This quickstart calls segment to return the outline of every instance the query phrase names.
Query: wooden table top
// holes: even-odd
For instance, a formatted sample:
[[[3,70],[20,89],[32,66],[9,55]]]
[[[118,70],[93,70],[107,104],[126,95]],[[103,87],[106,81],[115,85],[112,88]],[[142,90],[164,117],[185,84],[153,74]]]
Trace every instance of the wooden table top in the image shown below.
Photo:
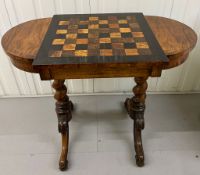
[[[163,65],[163,63],[168,62],[168,59],[162,50],[142,13],[105,13],[103,14],[82,14],[54,15],[50,25],[33,64],[36,67],[47,65],[52,66],[56,65],[75,64],[83,64],[120,63],[145,62],[149,65],[149,62]]]
[[[51,21],[51,18],[46,18],[42,19],[32,20],[21,24],[11,29],[3,36],[2,41],[2,45],[5,51],[9,56],[13,64],[20,69],[25,71],[32,72],[39,72],[32,65],[32,63],[35,58],[39,48],[46,33],[49,25]],[[145,16],[146,19],[157,39],[164,52],[169,58],[169,63],[163,66],[163,69],[167,69],[178,65],[185,61],[189,53],[194,47],[197,41],[197,36],[195,32],[189,27],[177,21],[168,18],[151,16]]]

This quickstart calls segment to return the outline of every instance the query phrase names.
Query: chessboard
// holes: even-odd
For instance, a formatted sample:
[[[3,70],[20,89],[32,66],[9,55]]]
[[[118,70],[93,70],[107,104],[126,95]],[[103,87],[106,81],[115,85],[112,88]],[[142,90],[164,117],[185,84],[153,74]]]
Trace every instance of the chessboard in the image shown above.
[[[112,62],[119,62],[150,59],[166,59],[163,52],[150,29],[142,13],[132,13],[130,14],[95,14],[73,15],[55,15],[52,19],[51,23],[44,40],[39,51],[36,59],[33,64],[51,64],[52,62],[55,64],[79,63]]]

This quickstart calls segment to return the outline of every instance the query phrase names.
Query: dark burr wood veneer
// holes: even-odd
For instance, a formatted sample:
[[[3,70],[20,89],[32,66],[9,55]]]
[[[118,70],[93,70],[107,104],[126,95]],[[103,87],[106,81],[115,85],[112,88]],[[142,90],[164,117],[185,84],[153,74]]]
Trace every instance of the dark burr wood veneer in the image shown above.
[[[27,72],[39,73],[42,80],[47,80],[54,79],[53,88],[55,89],[56,109],[58,120],[58,129],[62,136],[62,149],[59,164],[60,169],[63,170],[67,168],[67,159],[69,136],[69,128],[68,123],[72,117],[73,104],[67,95],[67,89],[64,83],[65,79],[81,78],[126,77],[135,77],[136,86],[133,89],[134,97],[125,100],[125,107],[129,115],[134,121],[134,138],[136,157],[135,155],[137,166],[144,166],[144,153],[142,145],[142,134],[141,132],[144,128],[144,116],[147,81],[148,77],[160,77],[163,69],[168,69],[182,64],[187,58],[190,52],[194,47],[197,41],[197,36],[193,30],[180,22],[162,17],[147,16],[143,18],[142,14],[108,14],[96,15],[69,15],[55,16],[52,22],[52,18],[39,19],[26,22],[11,29],[2,37],[2,46],[14,65],[18,68]],[[44,39],[46,32],[49,36]],[[47,32],[50,22],[51,24],[48,32]]]

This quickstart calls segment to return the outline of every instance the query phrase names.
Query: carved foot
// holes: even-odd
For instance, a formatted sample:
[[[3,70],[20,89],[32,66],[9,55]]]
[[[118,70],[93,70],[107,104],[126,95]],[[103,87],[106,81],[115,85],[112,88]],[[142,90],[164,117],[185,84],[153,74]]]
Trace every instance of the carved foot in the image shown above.
[[[62,171],[64,171],[68,169],[68,160],[64,159],[66,160],[60,160],[59,163],[59,169]]]
[[[69,98],[67,95],[67,89],[65,85],[64,84],[64,80],[54,80],[52,87],[56,90],[54,97],[57,100],[56,105],[56,111],[58,119],[58,129],[61,134],[62,138],[62,147],[61,154],[59,162],[59,167],[62,171],[67,169],[68,167],[67,155],[68,153],[69,135],[69,129],[68,122],[71,120],[72,116],[71,112],[73,109],[73,104],[70,100],[69,102]]]
[[[59,163],[59,169],[62,171],[66,170],[68,168],[68,164],[67,155],[68,151],[67,149],[69,148],[65,146],[68,145],[68,134],[62,134],[62,149],[60,158]],[[67,133],[69,133],[68,131]]]
[[[141,167],[144,166],[144,156],[140,156],[136,155],[135,157],[137,166]]]

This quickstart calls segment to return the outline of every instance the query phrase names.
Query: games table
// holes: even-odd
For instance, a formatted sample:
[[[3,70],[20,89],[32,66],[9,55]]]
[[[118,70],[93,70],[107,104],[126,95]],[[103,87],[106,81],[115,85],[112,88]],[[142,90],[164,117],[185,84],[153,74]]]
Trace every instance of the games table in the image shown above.
[[[67,157],[68,152],[69,132],[68,123],[72,117],[73,104],[67,95],[67,89],[64,83],[66,79],[101,78],[122,77],[135,77],[136,86],[133,89],[134,96],[126,100],[124,104],[127,111],[130,116],[134,121],[134,141],[136,156],[135,155],[137,166],[144,166],[144,154],[142,144],[142,137],[141,132],[144,128],[144,117],[147,82],[148,77],[160,77],[162,70],[175,67],[183,63],[187,58],[190,52],[194,47],[197,41],[197,36],[191,28],[177,21],[163,17],[147,16],[144,17],[142,13],[114,13],[112,14],[56,15],[51,18],[38,19],[29,21],[18,25],[7,32],[2,39],[2,46],[13,64],[18,68],[24,71],[39,74],[42,80],[54,80],[52,87],[55,89],[56,109],[58,120],[58,129],[62,136],[62,147],[59,165],[61,170],[66,169],[68,164]]]

